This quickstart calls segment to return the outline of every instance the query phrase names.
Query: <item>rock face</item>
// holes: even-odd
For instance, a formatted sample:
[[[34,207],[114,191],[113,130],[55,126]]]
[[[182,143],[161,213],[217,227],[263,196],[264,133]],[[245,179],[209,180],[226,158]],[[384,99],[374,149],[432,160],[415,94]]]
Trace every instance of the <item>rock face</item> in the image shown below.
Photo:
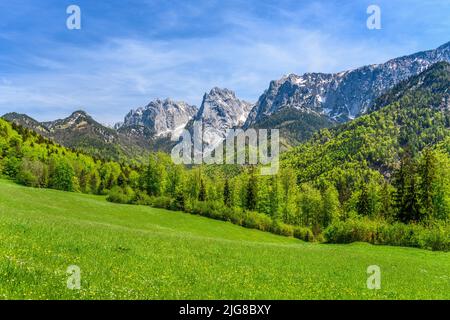
[[[291,74],[271,83],[269,87],[260,98],[250,113],[244,127],[254,126],[268,117],[285,109],[294,109],[302,112],[323,115],[339,122],[344,122],[364,113],[370,108],[376,98],[386,92],[401,81],[420,73],[436,62],[443,61],[450,61],[450,42],[436,49],[422,52],[390,60],[386,63],[361,67],[357,69],[334,74],[314,73],[307,73],[301,76]]]
[[[256,105],[251,111],[245,125],[247,127],[254,125],[264,118],[287,108],[295,109],[300,111],[320,113],[324,112],[324,108],[323,103],[328,89],[334,78],[332,74],[310,73],[302,76],[292,74],[285,76],[279,80],[271,82],[268,89],[260,97]]]
[[[39,122],[24,114],[10,113],[3,116],[6,120],[10,121],[34,131],[64,146],[80,150],[96,157],[107,159],[120,160],[124,160],[128,158],[145,156],[151,148],[150,144],[141,143],[136,139],[132,139],[120,133],[97,122],[85,112],[80,110],[74,112],[66,118],[53,121],[43,122]]]
[[[433,96],[433,99],[426,104],[427,108],[434,108],[446,113],[450,110],[450,63],[446,62],[438,62],[425,71],[402,82],[397,85],[392,89],[375,100],[369,111],[370,112],[374,112],[386,106],[399,101],[407,95],[411,97],[418,96]],[[414,99],[410,99],[414,104]],[[407,107],[402,105],[402,109]],[[447,120],[447,125],[450,125],[450,124]]]
[[[5,114],[1,117],[8,121],[12,122],[27,128],[46,137],[48,137],[50,133],[49,129],[41,123],[27,115],[14,112],[13,112]]]
[[[197,112],[197,107],[188,104],[184,102],[176,102],[169,99],[162,100],[158,99],[157,100],[150,102],[147,106],[132,110],[126,115],[123,124],[115,126],[121,132],[127,132],[130,134],[144,134],[150,138],[177,137],[181,132],[188,122]]]
[[[211,149],[226,137],[226,130],[243,126],[249,113],[253,106],[251,103],[238,99],[233,91],[226,89],[222,89],[215,87],[209,93],[205,93],[202,102],[200,109],[193,119],[186,128],[188,130],[192,133],[194,121],[202,121],[203,129],[203,144],[205,149]]]

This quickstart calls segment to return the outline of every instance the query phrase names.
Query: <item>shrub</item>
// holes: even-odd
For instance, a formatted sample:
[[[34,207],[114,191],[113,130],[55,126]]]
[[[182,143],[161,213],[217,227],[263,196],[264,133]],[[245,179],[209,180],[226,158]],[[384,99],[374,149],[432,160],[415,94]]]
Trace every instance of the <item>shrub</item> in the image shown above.
[[[419,240],[419,235],[423,230],[424,228],[420,226],[412,224],[395,223],[391,224],[383,223],[378,226],[377,231],[377,239],[372,243],[379,244],[384,244],[400,246],[416,247],[420,247]]]
[[[47,168],[45,164],[37,160],[23,159],[16,177],[16,181],[21,184],[28,186],[37,187],[46,187],[48,182],[48,172]]]
[[[61,162],[57,162],[53,169],[51,181],[51,187],[55,189],[66,191],[73,191],[74,189],[73,183],[74,171],[73,167],[68,163],[64,161],[59,161]]]
[[[262,213],[250,211],[246,211],[244,215],[244,220],[243,218],[242,224],[244,227],[256,229],[264,231],[270,231],[273,222],[270,216],[267,215]]]
[[[244,211],[242,208],[238,207],[233,207],[235,208],[230,208],[230,210],[229,211],[225,211],[226,213],[226,219],[232,223],[238,225],[243,225],[244,218],[245,216]]]
[[[11,178],[15,178],[19,171],[21,163],[21,159],[14,157],[8,157],[3,160],[3,164],[2,173]]]
[[[448,225],[446,226],[441,224],[437,224],[428,229],[424,229],[419,235],[419,243],[421,247],[435,251],[450,251],[450,226]]]
[[[397,223],[389,224],[384,221],[375,221],[365,218],[361,219],[351,219],[344,221],[335,222],[326,229],[324,235],[327,242],[332,243],[349,243],[359,241],[375,244],[415,247],[426,249],[448,251],[450,247],[450,226],[441,224],[430,227],[421,226],[423,225]]]
[[[137,191],[132,201],[134,204],[141,205],[150,205],[152,204],[152,200],[150,196],[145,192],[141,191]]]
[[[23,185],[28,186],[34,187],[38,186],[38,181],[37,177],[33,175],[30,171],[26,170],[21,170],[17,175],[16,180],[18,183]]]
[[[221,202],[217,201],[201,201],[193,200],[190,204],[188,209],[190,213],[208,217],[215,219],[222,220],[226,220],[226,216],[225,213],[227,209]]]
[[[294,236],[294,227],[290,225],[288,225],[278,220],[276,220],[272,223],[271,230],[272,232],[276,234],[285,236],[292,237]]]
[[[199,215],[203,215],[202,216],[206,214],[206,206],[205,202],[195,200],[191,202],[190,210],[189,212],[193,214]]]
[[[235,224],[250,228],[266,231],[271,231],[273,228],[273,222],[270,216],[262,213],[250,211],[244,211],[240,208],[235,207],[231,208],[226,206],[220,201],[199,201],[195,200],[186,203],[185,208],[187,212],[220,220],[229,221]],[[279,228],[281,234],[285,233],[289,235],[293,234],[289,228],[290,226],[283,224],[281,224]]]
[[[158,196],[160,197],[155,197],[151,198],[151,204],[153,207],[166,209],[170,209],[172,204],[172,200],[170,197],[162,196]]]
[[[371,242],[375,239],[376,229],[371,220],[365,219],[349,219],[345,221],[338,221],[331,224],[325,231],[325,237],[328,242],[337,243],[349,243],[359,241],[367,242]]]
[[[204,210],[205,210],[204,215],[211,218],[215,219],[224,220],[224,208],[225,206],[221,203],[217,201],[207,201],[203,204],[205,205]]]
[[[293,230],[293,236],[298,239],[305,241],[310,242],[314,240],[314,236],[313,233],[310,228],[306,227],[303,227],[295,226]]]

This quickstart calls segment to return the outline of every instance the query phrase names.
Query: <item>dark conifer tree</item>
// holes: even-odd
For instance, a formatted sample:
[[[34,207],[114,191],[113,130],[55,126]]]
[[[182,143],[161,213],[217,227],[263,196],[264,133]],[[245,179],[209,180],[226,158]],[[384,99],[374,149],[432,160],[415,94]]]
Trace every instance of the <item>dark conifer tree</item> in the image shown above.
[[[420,185],[419,183],[420,195],[420,201],[422,212],[423,219],[434,215],[433,200],[435,196],[435,185],[437,177],[437,170],[436,166],[437,160],[433,152],[430,148],[425,148],[422,161],[419,167]]]
[[[249,180],[248,180],[245,201],[246,208],[249,210],[255,210],[257,205],[257,179],[254,170],[254,168],[251,168],[250,173]]]
[[[198,200],[201,201],[205,201],[206,199],[206,189],[203,178],[201,178],[200,181],[200,186]]]
[[[228,207],[231,207],[232,203],[231,202],[231,192],[228,179],[225,180],[225,181],[223,193],[224,204]]]
[[[371,214],[371,210],[368,190],[367,185],[364,181],[361,186],[361,192],[358,198],[358,200],[356,206],[357,212],[361,215],[366,216],[370,216]]]

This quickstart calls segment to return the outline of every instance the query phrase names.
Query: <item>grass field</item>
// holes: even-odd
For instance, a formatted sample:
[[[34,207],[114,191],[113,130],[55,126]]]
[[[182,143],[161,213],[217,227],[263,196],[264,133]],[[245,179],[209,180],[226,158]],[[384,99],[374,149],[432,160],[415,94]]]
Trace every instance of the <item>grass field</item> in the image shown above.
[[[245,229],[228,223],[182,213],[144,207],[113,204],[107,202],[101,197],[22,187],[0,179],[0,299],[345,299],[450,298],[450,253],[434,252],[410,248],[375,246],[364,244],[339,245],[311,244],[254,230]],[[81,267],[81,290],[69,290],[66,286],[67,277],[66,270],[70,264]],[[369,290],[366,286],[368,265],[381,266],[381,290]]]

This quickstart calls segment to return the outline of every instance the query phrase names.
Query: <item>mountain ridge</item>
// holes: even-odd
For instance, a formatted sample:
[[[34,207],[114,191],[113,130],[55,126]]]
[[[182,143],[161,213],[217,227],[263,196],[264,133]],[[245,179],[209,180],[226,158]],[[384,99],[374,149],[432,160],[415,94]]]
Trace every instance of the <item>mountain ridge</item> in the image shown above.
[[[311,130],[314,131],[323,127],[331,126],[334,122],[346,122],[367,112],[377,98],[400,82],[420,73],[435,63],[442,61],[450,61],[450,41],[437,48],[391,59],[384,63],[368,65],[351,70],[334,73],[306,73],[300,76],[291,74],[270,82],[269,87],[259,98],[257,103],[250,113],[244,128],[259,126],[269,117],[280,111],[287,113],[285,109],[300,111],[304,113],[315,114],[318,118],[323,117],[328,118],[329,122],[324,122]],[[310,136],[313,132],[301,132],[300,139],[294,140],[294,144],[302,141],[302,136]],[[276,125],[282,127],[284,123],[280,120]]]
[[[66,147],[80,150],[98,158],[102,158],[120,161],[126,160],[130,157],[140,158],[146,156],[151,146],[140,143],[121,134],[115,130],[105,126],[94,120],[89,114],[82,110],[78,110],[71,113],[68,117],[51,121],[40,122],[24,114],[14,113],[7,113],[1,117],[6,120],[22,126],[34,131]]]
[[[239,99],[233,91],[225,88],[214,87],[204,94],[200,108],[181,101],[175,101],[169,98],[153,100],[143,107],[132,109],[126,114],[122,123],[118,123],[112,128],[102,125],[82,110],[75,111],[67,118],[50,121],[40,122],[26,115],[15,113],[9,113],[4,116],[7,120],[13,121],[69,147],[91,148],[90,143],[104,150],[112,158],[125,157],[157,150],[168,151],[174,146],[177,138],[184,128],[192,133],[193,122],[202,120],[204,132],[205,147],[212,147],[225,138],[226,130],[234,128],[280,129],[283,149],[287,149],[311,138],[314,133],[323,128],[332,127],[373,111],[382,100],[384,95],[398,84],[421,73],[440,61],[450,61],[450,41],[437,48],[391,59],[384,63],[368,65],[354,69],[331,74],[327,73],[312,72],[301,75],[289,74],[278,80],[272,80],[269,86],[254,104]],[[116,157],[115,152],[121,154]]]
[[[416,154],[429,146],[435,146],[443,141],[450,142],[450,62],[441,62],[432,66],[418,75],[398,84],[381,98],[379,107],[354,120],[331,129],[324,129],[319,131],[308,141],[284,153],[282,162],[287,166],[295,168],[299,174],[299,182],[310,181],[322,177],[338,180],[340,174],[349,168],[353,170],[377,170],[389,179],[398,166],[399,159],[404,152]]]

